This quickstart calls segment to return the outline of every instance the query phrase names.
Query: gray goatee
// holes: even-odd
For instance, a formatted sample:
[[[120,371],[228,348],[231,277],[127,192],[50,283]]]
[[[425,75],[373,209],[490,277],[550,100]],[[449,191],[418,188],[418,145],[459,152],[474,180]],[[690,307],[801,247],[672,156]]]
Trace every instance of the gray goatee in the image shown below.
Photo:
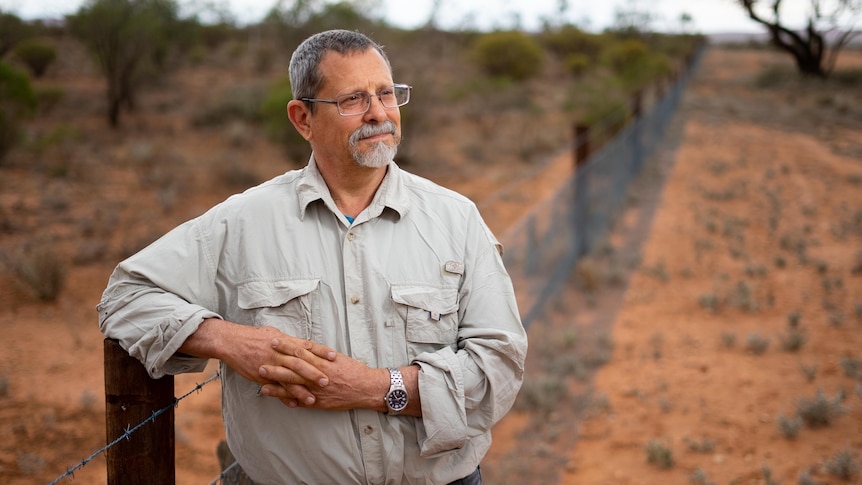
[[[397,135],[397,130],[395,124],[388,120],[378,125],[364,124],[354,131],[349,138],[349,145],[354,161],[360,166],[370,168],[378,168],[386,166],[395,157],[400,139]],[[396,144],[390,147],[383,141],[374,143],[368,151],[360,151],[358,148],[358,143],[361,139],[376,135],[390,133],[396,137]]]

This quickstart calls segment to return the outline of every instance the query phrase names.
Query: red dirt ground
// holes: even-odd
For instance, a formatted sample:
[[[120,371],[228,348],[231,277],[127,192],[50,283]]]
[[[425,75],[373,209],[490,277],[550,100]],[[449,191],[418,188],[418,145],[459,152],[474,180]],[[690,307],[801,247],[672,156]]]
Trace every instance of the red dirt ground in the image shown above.
[[[791,81],[769,90],[756,88],[755,79],[764,68],[789,63],[782,55],[766,51],[710,49],[691,84],[674,125],[678,145],[646,166],[642,200],[630,203],[604,253],[588,258],[542,319],[530,327],[531,349],[524,398],[537,383],[558,383],[563,389],[551,403],[520,402],[495,430],[495,444],[483,465],[487,483],[632,484],[766,484],[765,468],[778,483],[795,483],[803,471],[818,483],[862,483],[858,473],[846,482],[828,471],[837,453],[845,451],[862,467],[862,399],[859,376],[850,376],[849,363],[862,359],[862,127],[860,90],[811,89],[800,94]],[[58,301],[45,305],[5,280],[0,287],[0,482],[10,484],[48,483],[104,444],[102,337],[97,328],[94,307],[116,260],[75,265]],[[117,205],[90,213],[95,232],[117,230],[116,218],[136,222],[137,234],[116,234],[108,250],[120,253],[224,198],[222,193],[182,200],[164,218],[153,196],[129,201],[121,195],[146,183],[112,174],[88,172],[87,157],[110,158],[129,165],[161,156],[179,128],[168,120],[136,120],[119,135],[131,141],[118,149],[71,154],[73,178],[104,180],[101,184],[48,183],[32,179],[26,170],[6,171],[0,186],[0,203],[31,217],[57,196],[71,201],[72,211],[57,214],[54,233],[62,235],[86,208],[74,202],[115,194]],[[214,448],[222,436],[218,382],[181,402],[176,411],[178,483],[209,483],[219,472]],[[513,208],[495,211],[486,203],[490,225],[498,234],[571,174],[571,160],[564,154],[523,183],[530,197]],[[831,399],[843,394],[840,409],[824,427],[803,426],[794,440],[783,436],[777,420],[794,415],[800,398],[813,398],[819,388]],[[479,178],[438,180],[479,200],[506,201],[510,196],[490,198],[509,177],[495,175],[491,166]],[[228,156],[216,150],[219,133],[185,134],[184,156],[177,168],[193,174],[196,159]],[[237,149],[252,152],[243,158],[260,177],[268,177],[285,169],[275,147],[251,142]],[[105,483],[105,460],[101,455],[76,472],[71,483]],[[646,446],[653,440],[672,453],[675,466],[665,469],[647,461]],[[596,343],[578,355],[604,364],[584,374],[569,360],[581,341]],[[797,352],[783,349],[795,311],[806,340]],[[213,364],[204,374],[177,376],[177,395],[187,391],[216,371]],[[156,130],[162,143],[134,145],[136,129]],[[756,335],[770,344],[759,356],[747,348]],[[188,183],[205,188],[216,174],[190,176]],[[862,66],[862,53],[843,57],[844,65]],[[158,166],[149,174],[158,181]],[[634,271],[620,278],[619,269]]]

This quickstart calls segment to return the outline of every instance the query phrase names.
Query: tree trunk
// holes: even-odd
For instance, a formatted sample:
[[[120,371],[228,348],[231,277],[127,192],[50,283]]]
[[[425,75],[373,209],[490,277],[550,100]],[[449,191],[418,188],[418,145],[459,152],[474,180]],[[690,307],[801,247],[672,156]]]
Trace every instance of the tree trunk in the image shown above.
[[[775,14],[775,23],[759,16],[754,10],[755,0],[739,0],[751,19],[767,27],[772,44],[792,55],[795,61],[798,71],[805,76],[827,77],[827,72],[824,65],[825,45],[822,34],[816,30],[812,19],[810,19],[806,30],[802,33],[791,30],[779,23],[777,13],[781,0],[775,0],[773,7]]]

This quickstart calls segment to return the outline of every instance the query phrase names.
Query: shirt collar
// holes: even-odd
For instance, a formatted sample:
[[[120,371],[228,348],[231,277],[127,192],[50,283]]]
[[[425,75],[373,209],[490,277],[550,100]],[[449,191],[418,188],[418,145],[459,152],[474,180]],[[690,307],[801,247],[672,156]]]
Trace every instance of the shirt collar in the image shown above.
[[[411,205],[407,190],[404,184],[404,173],[394,161],[390,161],[386,174],[371,203],[355,221],[358,222],[380,216],[385,208],[389,208],[396,212],[400,218],[407,214]],[[320,200],[334,213],[338,213],[337,207],[312,154],[307,166],[303,169],[297,189],[300,211],[300,218],[304,219],[307,207],[313,202]]]

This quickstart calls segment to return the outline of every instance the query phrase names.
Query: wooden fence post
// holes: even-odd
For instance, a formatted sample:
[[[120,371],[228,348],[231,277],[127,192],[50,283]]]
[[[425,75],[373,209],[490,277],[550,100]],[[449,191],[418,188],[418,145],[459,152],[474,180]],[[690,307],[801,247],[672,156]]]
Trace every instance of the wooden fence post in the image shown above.
[[[643,90],[637,90],[632,94],[632,98],[631,113],[632,117],[636,119],[640,118],[642,113],[643,99]]]
[[[575,162],[576,168],[584,164],[589,156],[589,133],[590,129],[589,125],[578,123],[575,126],[574,140],[575,144],[574,148],[575,154]]]
[[[145,421],[160,409],[170,408],[119,442],[107,451],[107,484],[112,485],[175,484],[174,385],[174,376],[166,376],[157,380],[151,379],[142,364],[130,355],[114,339],[105,339],[104,348],[106,415],[106,427],[108,444],[125,434],[127,430]]]

